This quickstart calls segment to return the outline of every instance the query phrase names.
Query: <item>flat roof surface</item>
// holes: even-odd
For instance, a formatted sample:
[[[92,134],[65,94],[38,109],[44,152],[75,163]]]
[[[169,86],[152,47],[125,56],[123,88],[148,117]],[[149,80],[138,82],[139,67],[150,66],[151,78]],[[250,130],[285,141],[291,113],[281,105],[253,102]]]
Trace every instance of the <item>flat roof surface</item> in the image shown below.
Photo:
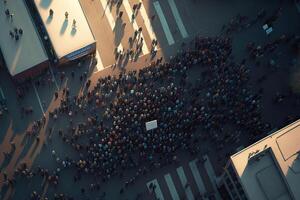
[[[95,43],[95,40],[84,14],[80,4],[78,0],[65,0],[61,1],[57,0],[34,0],[35,4],[50,38],[52,44],[54,48],[56,54],[59,59],[75,51],[85,47],[91,44]],[[53,17],[50,17],[49,12],[51,8],[54,12]],[[76,28],[73,28],[73,19],[77,20],[76,21]],[[65,12],[68,12],[68,20],[65,19]]]
[[[299,187],[300,183],[300,158],[299,154],[300,148],[300,120],[299,120],[279,130],[248,147],[230,157],[236,171],[240,179],[240,181],[245,191],[250,199],[262,199],[273,200],[291,199],[291,195],[295,199],[300,199],[300,191]]]
[[[267,199],[273,200],[280,199],[290,199],[287,188],[278,168],[275,163],[273,159],[272,155],[270,151],[267,151],[263,157],[262,157],[260,162],[264,162],[265,167],[263,169],[257,168],[253,168],[260,171],[257,171],[253,170],[261,189]],[[272,177],[271,179],[269,178]]]
[[[4,5],[4,1],[0,1],[0,29],[1,27],[0,36],[0,47],[6,64],[9,71],[12,76],[16,75],[36,65],[48,60],[47,56],[40,39],[37,33],[32,20],[29,13],[23,0],[10,0]],[[23,32],[18,41],[10,37],[9,30],[14,32],[14,28],[21,28]],[[5,11],[7,8],[13,15],[12,20],[6,16]]]

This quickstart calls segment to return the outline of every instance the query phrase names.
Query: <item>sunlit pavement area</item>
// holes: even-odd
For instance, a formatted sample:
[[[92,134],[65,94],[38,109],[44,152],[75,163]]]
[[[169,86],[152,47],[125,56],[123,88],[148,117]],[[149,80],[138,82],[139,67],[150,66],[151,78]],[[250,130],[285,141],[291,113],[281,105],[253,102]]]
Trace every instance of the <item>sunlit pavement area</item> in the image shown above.
[[[67,134],[70,124],[77,124],[87,121],[88,113],[80,113],[74,117],[67,116],[61,117],[57,120],[49,119],[49,113],[59,106],[61,97],[65,94],[67,87],[70,97],[87,93],[86,84],[87,80],[91,80],[91,89],[97,84],[98,78],[110,75],[118,76],[120,72],[141,69],[161,58],[166,62],[178,53],[189,48],[193,41],[195,36],[210,37],[226,35],[226,29],[222,25],[228,25],[236,15],[247,16],[250,25],[227,33],[232,39],[232,60],[237,63],[245,62],[250,76],[248,83],[250,90],[261,95],[261,114],[264,121],[270,124],[269,131],[275,130],[286,124],[288,120],[299,119],[300,107],[299,95],[289,96],[291,89],[299,90],[300,85],[296,85],[295,76],[299,73],[300,53],[292,51],[291,45],[281,42],[272,53],[267,53],[255,61],[251,59],[246,49],[248,42],[254,42],[256,46],[262,46],[283,36],[300,35],[300,26],[299,22],[300,14],[294,1],[252,0],[253,1],[183,0],[124,0],[118,12],[116,6],[107,6],[107,0],[79,0],[97,41],[97,60],[89,57],[81,61],[57,68],[53,68],[35,80],[17,86],[13,83],[4,69],[0,69],[0,95],[2,100],[6,102],[8,111],[4,111],[0,117],[0,153],[1,175],[0,179],[1,195],[0,199],[30,199],[30,195],[33,191],[53,199],[54,194],[64,193],[77,199],[106,199],[110,200],[141,199],[155,199],[155,195],[148,186],[151,181],[157,181],[164,199],[196,199],[203,188],[197,177],[202,176],[206,192],[212,198],[218,199],[219,195],[213,183],[213,173],[220,175],[229,155],[233,154],[241,146],[246,146],[252,143],[248,135],[241,134],[229,144],[219,149],[212,138],[216,136],[204,134],[202,128],[196,129],[194,135],[201,135],[195,148],[198,152],[192,154],[187,151],[178,151],[176,164],[153,168],[146,174],[137,176],[133,184],[124,185],[136,176],[137,168],[133,167],[120,176],[112,176],[108,181],[84,172],[74,183],[75,167],[65,168],[61,161],[68,157],[78,161],[85,156],[77,152],[71,145],[64,142],[59,130]],[[55,187],[39,175],[31,178],[17,177],[13,187],[5,185],[5,174],[11,179],[16,168],[20,167],[24,162],[28,167],[36,171],[38,167],[47,168],[52,175],[55,170],[59,177],[59,183]],[[116,60],[115,49],[121,46],[126,50],[130,47],[128,40],[134,33],[136,27],[142,27],[142,33],[144,37],[145,47],[137,58],[126,60]],[[250,23],[257,15],[261,9],[265,9],[268,17],[279,11],[279,16],[273,24],[273,31],[268,36],[263,28],[265,19]],[[187,71],[187,83],[196,84],[204,70],[196,66]],[[36,120],[40,120],[44,115],[46,120],[40,131],[34,136],[28,134]],[[132,11],[132,5],[142,2],[142,7],[133,23],[129,17]],[[153,38],[158,40],[156,57],[152,57],[150,53]],[[89,137],[80,138],[80,142],[84,147],[89,141]],[[236,127],[225,126],[226,132],[235,132]],[[102,118],[103,109],[94,109],[100,113],[93,113]],[[99,183],[99,188],[89,189],[91,184]],[[119,11],[124,13],[121,19],[117,17]],[[281,94],[284,101],[277,101]],[[177,191],[171,190],[173,184]],[[59,96],[55,100],[55,91]],[[24,98],[17,97],[24,93]]]

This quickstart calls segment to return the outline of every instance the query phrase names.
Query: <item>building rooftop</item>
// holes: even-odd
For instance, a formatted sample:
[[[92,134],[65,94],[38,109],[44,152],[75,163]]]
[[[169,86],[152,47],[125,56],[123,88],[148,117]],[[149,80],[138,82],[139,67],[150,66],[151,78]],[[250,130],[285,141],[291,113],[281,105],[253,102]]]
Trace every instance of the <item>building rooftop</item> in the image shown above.
[[[0,47],[7,67],[9,71],[12,76],[16,75],[36,65],[48,60],[48,58],[44,49],[41,41],[38,35],[26,6],[22,0],[10,0],[4,3],[4,1],[0,1],[0,22],[1,26],[0,37]],[[23,35],[18,33],[19,39],[17,40],[10,35],[10,30],[15,35],[15,28],[23,30]],[[5,14],[7,9],[9,10],[9,14]],[[12,17],[8,16],[12,13]]]
[[[61,1],[55,0],[33,0],[41,17],[45,27],[47,31],[56,54],[59,59],[75,51],[83,48],[91,44],[95,43],[95,40],[84,14],[80,4],[78,0],[65,0]],[[54,10],[53,11],[53,17],[50,16],[50,9]],[[76,22],[76,28],[74,28],[73,23],[73,18]],[[67,21],[65,15],[66,11],[68,14],[68,19]]]
[[[230,157],[233,165],[240,180],[242,186],[249,199],[271,200],[300,199],[300,158],[299,154],[300,150],[300,120],[299,120],[279,130],[237,153]]]

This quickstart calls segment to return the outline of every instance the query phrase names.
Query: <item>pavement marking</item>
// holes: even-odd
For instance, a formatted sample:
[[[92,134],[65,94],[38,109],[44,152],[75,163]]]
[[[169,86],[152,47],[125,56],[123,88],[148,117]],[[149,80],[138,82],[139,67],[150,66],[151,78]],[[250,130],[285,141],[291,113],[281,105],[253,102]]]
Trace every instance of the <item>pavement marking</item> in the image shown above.
[[[168,2],[171,8],[172,13],[175,19],[177,25],[183,38],[187,38],[188,36],[188,34],[184,25],[180,16],[179,12],[175,3],[174,0],[168,0]]]
[[[97,65],[96,64],[97,72],[103,70],[104,69],[103,62],[102,61],[99,53],[97,49],[96,53]]]
[[[0,86],[0,91],[2,99],[5,100],[5,98],[2,88]]]
[[[123,51],[124,50],[121,44],[122,43],[120,43],[117,48],[117,51]]]
[[[216,184],[216,175],[213,168],[208,156],[206,155],[204,155],[203,158],[205,159],[204,166],[207,172],[209,178],[212,184],[215,194],[215,196],[217,200],[221,200],[221,197],[217,189]]]
[[[88,67],[89,71],[90,70],[94,60],[94,58],[93,56],[90,60]],[[96,50],[96,55],[98,52],[98,50]]]
[[[54,82],[57,90],[59,90],[59,87],[55,78],[51,65],[49,65],[49,69],[52,76],[52,79]]]
[[[109,23],[112,30],[115,28],[115,22],[113,17],[109,9],[108,8],[108,12],[107,9],[109,6],[108,2],[106,1],[108,0],[100,0],[101,3],[104,10],[104,14],[106,15],[106,19],[107,18]]]
[[[69,77],[65,78],[64,87],[67,87],[68,82],[68,78]]]
[[[168,187],[173,200],[180,200],[180,199],[175,186],[171,176],[170,174],[166,174],[165,176],[164,174],[164,177]]]
[[[156,35],[154,31],[148,16],[142,0],[139,0],[139,2],[143,4],[141,4],[140,13],[143,19],[145,26],[152,41],[155,40],[157,40]]]
[[[177,171],[176,169],[179,178],[183,187],[184,187],[185,193],[188,200],[194,200],[194,196],[191,190],[191,187],[189,186],[186,187],[187,182],[188,184],[186,176],[184,172],[183,167],[179,167],[178,169],[177,167]]]
[[[131,18],[132,20],[132,15],[133,13],[131,9],[131,7],[128,0],[123,0],[123,5],[128,16],[128,17],[132,24],[134,29],[136,30],[140,29],[139,28],[135,20],[132,21]],[[141,32],[141,37],[144,39],[143,42],[142,50],[145,55],[149,53],[149,48],[148,50],[147,46],[145,42],[145,39],[142,33]]]
[[[155,190],[154,190],[156,198],[159,200],[164,200],[164,197],[161,190],[159,185],[157,179],[155,179],[147,183],[148,190],[151,192],[153,191],[150,187],[151,182],[154,186],[156,186]]]
[[[206,189],[203,181],[200,174],[196,163],[197,163],[198,159],[196,159],[194,160],[190,162],[189,161],[189,166],[191,170],[195,181],[197,186],[200,193],[201,194],[202,194],[206,193]]]
[[[141,59],[143,57],[148,56],[143,54],[139,56],[138,59]],[[104,69],[112,67],[114,64],[110,64],[112,65],[106,65],[108,66],[104,67]],[[92,73],[96,74],[97,73],[102,71],[96,71],[96,70]],[[162,49],[158,48],[157,47],[157,51],[160,51]],[[129,60],[132,61],[132,59]],[[119,48],[118,49],[119,51]]]
[[[113,31],[115,27],[115,21],[109,9],[108,10],[107,12],[107,8],[109,7],[108,2],[107,0],[100,0],[101,3],[104,10],[104,14],[105,14],[107,19],[108,19],[109,24],[112,30]],[[119,46],[121,46],[122,48],[122,46],[121,42]]]
[[[160,21],[165,34],[169,45],[171,45],[175,43],[174,39],[172,35],[168,24],[161,8],[159,1],[154,1],[156,2],[153,2],[154,7],[158,15]]]
[[[41,101],[36,88],[33,82],[32,81],[32,85],[34,89],[35,94],[38,100],[39,105],[42,111],[43,115],[45,115],[45,114]]]

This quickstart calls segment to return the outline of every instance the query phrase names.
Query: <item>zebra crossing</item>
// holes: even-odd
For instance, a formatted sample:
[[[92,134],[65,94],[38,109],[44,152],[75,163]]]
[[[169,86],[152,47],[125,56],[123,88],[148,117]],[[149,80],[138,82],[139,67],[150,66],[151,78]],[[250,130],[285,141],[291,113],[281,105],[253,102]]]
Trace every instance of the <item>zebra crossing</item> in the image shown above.
[[[191,168],[192,173],[195,178],[194,177],[196,184],[196,185],[200,193],[203,194],[206,192],[206,188],[199,172],[197,168],[197,164],[198,160],[197,159],[192,161],[189,164],[190,170]]]
[[[155,198],[160,200],[169,199],[168,196],[169,196],[174,200],[180,200],[184,196],[188,200],[195,200],[200,198],[201,195],[202,199],[208,200],[207,193],[212,194],[213,198],[217,200],[221,200],[221,197],[219,193],[215,184],[216,180],[216,176],[211,163],[208,156],[206,154],[203,158],[204,162],[200,165],[203,165],[206,174],[208,175],[210,183],[205,182],[205,179],[201,175],[199,170],[200,166],[198,159],[193,160],[188,163],[188,167],[184,166],[181,166],[176,169],[176,173],[170,172],[164,175],[164,179],[162,180],[158,177],[146,183],[148,190]],[[162,190],[162,187],[165,183],[168,189],[167,191]],[[209,191],[208,183],[213,187],[213,191]],[[195,183],[196,189],[191,187],[190,183]],[[192,174],[192,177],[187,176],[188,173]],[[180,190],[185,192],[183,194],[180,193]]]
[[[204,161],[204,166],[207,171],[208,175],[214,189],[214,191],[218,191],[217,190],[216,183],[216,178],[217,178],[212,166],[211,161],[210,163],[209,158],[206,154],[204,157],[205,163]],[[216,194],[216,198],[220,199],[221,198],[219,193],[217,192]]]
[[[147,186],[150,192],[152,189],[152,187],[155,187],[154,194],[155,192],[155,197],[159,200],[164,200],[164,197],[158,182],[157,179],[155,179],[147,183]]]
[[[182,38],[184,39],[188,37],[188,33],[185,26],[175,2],[175,0],[168,0],[166,5],[161,5],[158,0],[153,1],[149,1],[150,5],[147,4],[147,10],[144,4],[145,2],[141,0],[134,1],[130,0],[123,0],[121,5],[119,11],[124,11],[124,17],[131,23],[126,23],[126,26],[130,26],[130,29],[135,31],[142,28],[139,38],[143,38],[141,48],[141,56],[150,54],[150,47],[152,50],[152,41],[157,41],[157,35],[154,30],[153,25],[152,17],[154,16],[156,20],[155,21],[156,25],[159,26],[164,34],[160,41],[165,41],[169,46],[175,44],[176,42],[170,27],[168,21],[174,19],[168,19],[164,13],[170,12],[174,18],[177,26],[176,29],[179,29]],[[103,14],[109,25],[112,32],[114,32],[116,28],[117,24],[118,16],[113,10],[110,6],[110,0],[98,0],[100,3],[104,11]],[[133,8],[134,2],[138,2],[140,5],[136,17],[140,19],[139,21],[133,17],[136,12]],[[125,50],[126,43],[123,43],[127,40],[121,40],[116,49],[119,50]],[[101,49],[98,49],[97,56],[97,60],[100,64],[104,62],[101,59]],[[100,71],[113,64],[112,62],[111,65],[107,65],[101,66],[96,68],[97,72]],[[149,17],[149,7],[154,8],[153,11],[155,14]],[[158,49],[159,47],[155,48]],[[160,46],[160,44],[157,45]]]
[[[194,196],[192,192],[191,187],[188,183],[185,173],[183,169],[183,167],[178,167],[180,168],[176,168],[178,169],[176,170],[179,177],[181,183],[184,187],[185,189],[185,193],[188,200],[194,200]]]
[[[171,8],[171,10],[175,19],[176,23],[179,28],[181,34],[183,38],[187,38],[188,36],[188,34],[184,25],[182,21],[178,10],[174,0],[168,0],[169,4]]]
[[[140,13],[143,19],[144,23],[145,26],[149,35],[151,40],[157,40],[157,38],[152,26],[149,18],[147,14],[146,10],[144,6],[142,0],[138,0],[140,1],[138,2],[143,4],[141,4]]]
[[[169,189],[173,200],[180,200],[179,196],[176,190],[176,188],[174,184],[173,180],[170,174],[166,174],[164,177]]]
[[[130,5],[128,0],[123,0],[123,4],[125,8],[126,13],[127,13],[129,19],[131,19],[132,18],[133,12]],[[143,54],[145,55],[149,53],[149,51],[146,44],[145,45],[145,40],[143,40],[143,44],[142,49]],[[131,22],[133,26],[134,30],[138,30],[139,28],[139,27],[134,19],[132,20],[131,21]],[[140,37],[143,38],[144,38],[143,33],[141,33]]]
[[[171,45],[175,43],[174,39],[171,32],[168,24],[166,19],[164,15],[161,7],[159,1],[155,1],[153,4],[155,9],[157,13],[163,29],[169,45]]]

